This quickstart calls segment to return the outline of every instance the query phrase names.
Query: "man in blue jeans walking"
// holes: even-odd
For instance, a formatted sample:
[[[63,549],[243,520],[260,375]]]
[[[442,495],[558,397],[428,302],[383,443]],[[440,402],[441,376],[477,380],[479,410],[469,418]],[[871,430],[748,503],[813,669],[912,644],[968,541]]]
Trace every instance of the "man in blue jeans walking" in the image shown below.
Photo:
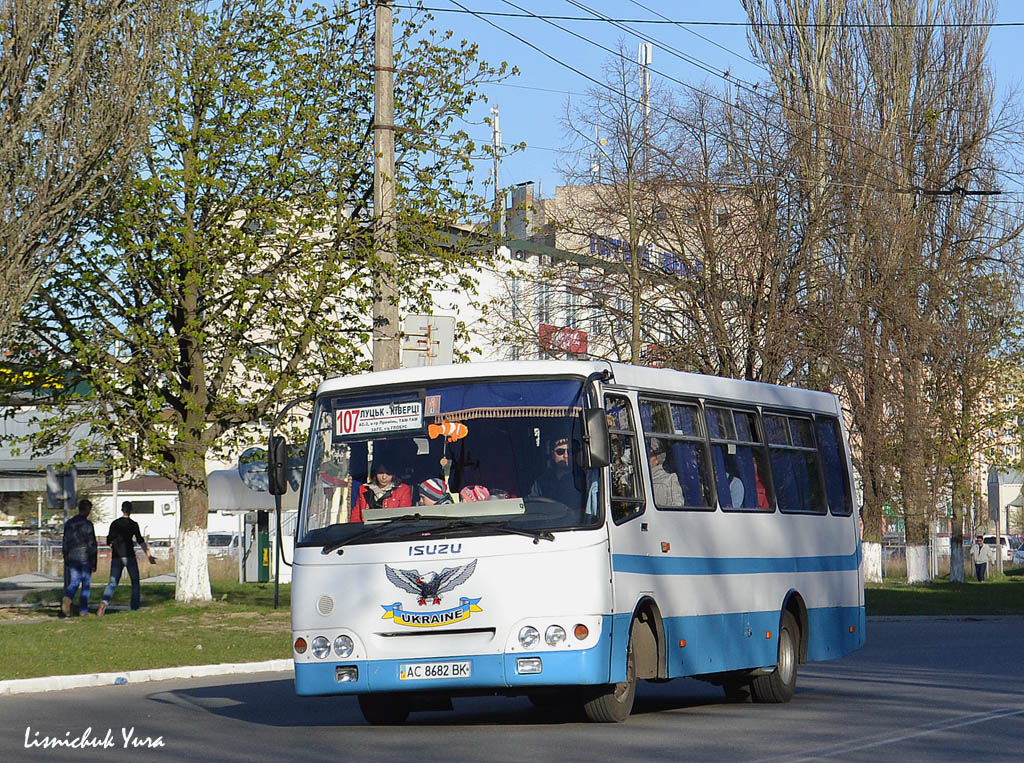
[[[140,583],[138,565],[136,560],[134,543],[136,538],[147,556],[150,563],[155,565],[156,559],[151,553],[147,543],[143,537],[139,525],[130,516],[132,508],[130,500],[122,503],[122,516],[110,525],[107,541],[111,549],[111,564],[110,579],[104,591],[97,615],[103,616],[114,594],[123,570],[127,569],[131,582],[131,610],[137,610],[140,606]]]
[[[62,614],[66,617],[71,615],[72,600],[77,590],[81,586],[79,609],[80,616],[87,616],[92,574],[97,569],[97,547],[93,524],[88,518],[92,505],[88,499],[82,499],[78,505],[78,514],[67,521],[64,526],[62,549],[65,568],[68,572],[69,585],[65,590],[61,605]]]

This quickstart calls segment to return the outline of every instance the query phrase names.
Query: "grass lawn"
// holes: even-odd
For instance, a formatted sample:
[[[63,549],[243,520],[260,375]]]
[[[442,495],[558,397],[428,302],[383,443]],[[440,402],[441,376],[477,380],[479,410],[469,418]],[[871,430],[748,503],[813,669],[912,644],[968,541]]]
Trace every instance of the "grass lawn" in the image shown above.
[[[1010,568],[1004,575],[978,583],[972,578],[961,584],[951,584],[947,578],[939,578],[930,584],[913,586],[898,582],[887,582],[883,584],[868,584],[865,593],[866,611],[869,616],[900,615],[962,616],[967,615],[1024,615],[1024,568]]]
[[[174,585],[148,584],[142,586],[142,609],[129,612],[130,587],[125,581],[118,587],[111,606],[126,608],[109,611],[103,616],[59,618],[60,589],[33,591],[25,600],[45,603],[42,608],[30,610],[5,610],[5,619],[0,619],[0,680],[55,675],[64,675],[231,662],[249,662],[290,657],[290,585],[280,586],[280,609],[273,609],[274,584],[246,584],[213,581],[213,603],[185,607],[174,602]],[[102,590],[94,587],[90,610],[95,612]]]

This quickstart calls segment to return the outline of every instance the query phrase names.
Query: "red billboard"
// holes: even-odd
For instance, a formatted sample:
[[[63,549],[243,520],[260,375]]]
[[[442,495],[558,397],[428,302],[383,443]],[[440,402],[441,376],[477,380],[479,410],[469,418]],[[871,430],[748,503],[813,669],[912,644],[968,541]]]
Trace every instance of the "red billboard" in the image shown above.
[[[552,352],[564,352],[572,354],[586,354],[588,347],[588,337],[585,331],[541,323],[539,327],[539,345],[541,349]]]

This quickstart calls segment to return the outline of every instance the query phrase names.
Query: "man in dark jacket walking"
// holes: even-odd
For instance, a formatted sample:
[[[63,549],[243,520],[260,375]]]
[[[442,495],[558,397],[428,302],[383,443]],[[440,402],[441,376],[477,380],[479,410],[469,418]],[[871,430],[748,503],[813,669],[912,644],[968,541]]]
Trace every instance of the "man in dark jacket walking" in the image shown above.
[[[64,526],[62,548],[62,554],[69,582],[61,602],[61,611],[65,617],[70,616],[73,597],[80,585],[79,616],[87,616],[92,574],[97,569],[97,545],[93,524],[88,518],[92,505],[88,499],[82,499],[78,505],[78,514],[67,521]]]
[[[155,564],[156,560],[152,554],[138,524],[130,516],[132,508],[130,500],[122,503],[122,516],[111,524],[107,538],[107,542],[111,549],[111,564],[110,579],[104,591],[98,612],[102,616],[105,612],[113,596],[123,571],[127,569],[131,582],[131,610],[137,610],[140,606],[140,579],[134,544],[136,539],[146,554],[150,563]]]

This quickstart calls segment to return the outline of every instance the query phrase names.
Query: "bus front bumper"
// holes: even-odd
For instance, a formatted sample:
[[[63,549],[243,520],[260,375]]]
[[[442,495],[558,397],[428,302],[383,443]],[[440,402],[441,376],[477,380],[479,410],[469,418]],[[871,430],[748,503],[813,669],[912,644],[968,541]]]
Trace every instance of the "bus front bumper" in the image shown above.
[[[592,649],[565,651],[543,651],[531,653],[450,656],[443,659],[420,659],[304,662],[295,664],[295,684],[297,695],[352,694],[374,692],[430,691],[437,692],[488,689],[510,689],[547,686],[590,685],[609,683],[609,654],[606,638]],[[425,671],[415,666],[460,664],[459,676],[447,678],[410,678]]]

